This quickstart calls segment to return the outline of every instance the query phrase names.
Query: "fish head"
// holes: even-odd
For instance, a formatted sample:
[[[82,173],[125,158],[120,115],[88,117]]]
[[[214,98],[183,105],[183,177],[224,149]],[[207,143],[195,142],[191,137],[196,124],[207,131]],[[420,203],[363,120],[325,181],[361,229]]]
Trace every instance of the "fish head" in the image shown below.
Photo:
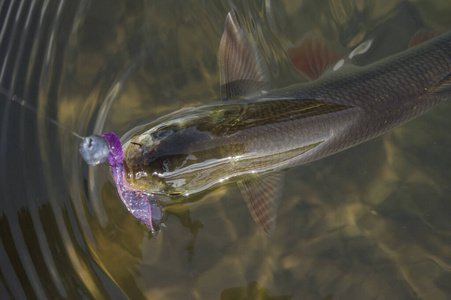
[[[164,194],[170,196],[175,196],[186,192],[186,187],[182,184],[186,181],[181,180],[177,181],[172,177],[176,171],[190,163],[194,144],[206,134],[197,129],[190,121],[185,119],[184,121],[174,120],[153,127],[132,137],[124,146],[124,164],[127,182],[131,187],[145,191],[149,193]]]
[[[133,188],[153,193],[161,192],[164,188],[164,180],[161,179],[165,169],[159,155],[161,153],[161,149],[159,140],[155,139],[156,135],[148,131],[146,133],[135,136],[124,146],[124,165],[127,183]]]
[[[206,186],[210,186],[219,179],[214,176],[210,176],[211,172],[215,170],[215,166],[226,157],[237,155],[234,149],[238,146],[230,142],[225,136],[230,135],[237,118],[242,112],[243,107],[239,105],[229,105],[217,104],[210,106],[206,106],[183,112],[172,118],[167,117],[160,123],[150,123],[148,127],[143,128],[139,131],[128,135],[129,141],[124,144],[124,164],[127,182],[131,187],[155,194],[163,194],[168,196],[187,195],[199,190]],[[240,155],[243,147],[240,143]]]

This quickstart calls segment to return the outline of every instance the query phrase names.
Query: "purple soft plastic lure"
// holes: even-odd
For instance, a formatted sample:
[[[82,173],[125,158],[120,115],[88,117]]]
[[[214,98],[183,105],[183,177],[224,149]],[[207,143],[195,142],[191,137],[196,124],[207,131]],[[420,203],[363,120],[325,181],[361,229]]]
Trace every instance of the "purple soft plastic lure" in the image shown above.
[[[97,137],[96,135],[85,138],[80,146],[80,152],[84,160],[91,165],[95,165],[108,160],[120,198],[126,207],[135,217],[143,222],[149,227],[152,232],[158,231],[162,221],[163,213],[162,209],[154,195],[144,193],[140,190],[132,189],[126,182],[124,174],[123,158],[122,145],[117,135],[111,132],[106,132]]]
[[[144,193],[140,190],[132,189],[126,182],[124,174],[123,157],[122,145],[117,135],[111,132],[104,133],[101,135],[93,135],[86,137],[82,136],[61,124],[57,121],[45,115],[45,119],[55,125],[71,133],[75,136],[83,140],[79,148],[80,153],[86,163],[93,166],[103,162],[108,162],[110,166],[120,198],[128,210],[138,219],[146,224],[153,233],[158,231],[163,221],[164,211],[160,203],[153,194]],[[11,100],[18,103],[27,109],[36,113],[39,111],[24,100],[14,95]],[[9,97],[10,93],[0,85],[0,94]]]

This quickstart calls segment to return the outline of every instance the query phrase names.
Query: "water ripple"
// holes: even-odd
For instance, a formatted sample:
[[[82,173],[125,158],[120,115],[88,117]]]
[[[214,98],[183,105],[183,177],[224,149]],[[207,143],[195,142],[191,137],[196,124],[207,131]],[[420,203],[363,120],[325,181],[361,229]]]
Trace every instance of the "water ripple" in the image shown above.
[[[196,196],[186,203],[171,204],[167,226],[158,236],[153,236],[127,212],[120,201],[106,166],[87,167],[78,155],[79,140],[70,133],[47,122],[46,115],[83,135],[111,131],[121,134],[138,125],[180,108],[208,103],[218,96],[217,50],[226,13],[233,7],[239,12],[262,48],[277,84],[297,81],[300,77],[287,61],[285,48],[296,43],[309,31],[322,32],[344,53],[363,40],[369,31],[375,39],[368,56],[362,56],[362,64],[401,50],[417,27],[400,28],[403,23],[421,25],[420,18],[433,29],[451,28],[445,1],[435,0],[428,9],[420,9],[410,2],[396,1],[391,6],[359,1],[256,1],[243,3],[208,1],[136,1],[0,0],[0,84],[8,93],[0,97],[0,298],[90,298],[216,299],[221,296],[232,299],[242,296],[280,299],[295,298],[353,298],[412,297],[416,295],[451,295],[449,257],[448,185],[449,178],[445,155],[448,148],[449,106],[370,144],[290,172],[279,213],[279,223],[274,239],[269,239],[255,226],[237,190],[230,187]],[[37,109],[37,114],[9,100],[15,94]],[[402,38],[395,34],[402,29]]]

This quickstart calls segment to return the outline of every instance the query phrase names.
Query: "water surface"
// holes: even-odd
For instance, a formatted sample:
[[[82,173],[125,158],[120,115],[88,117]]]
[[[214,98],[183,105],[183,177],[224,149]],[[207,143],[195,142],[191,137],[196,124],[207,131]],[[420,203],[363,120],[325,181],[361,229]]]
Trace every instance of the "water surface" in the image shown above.
[[[374,38],[373,48],[354,63],[364,65],[405,49],[414,33],[421,28],[439,33],[451,29],[451,5],[446,0],[426,1],[251,1],[246,3],[199,1],[0,1],[0,85],[30,102],[39,110],[38,116],[3,97],[0,103],[0,298],[49,298],[252,299],[408,299],[412,298],[445,299],[451,297],[451,220],[450,155],[451,139],[449,135],[451,104],[444,103],[418,119],[370,142],[325,159],[288,171],[275,235],[271,238],[262,233],[254,223],[237,189],[231,186],[208,192],[169,206],[167,227],[156,237],[130,215],[120,201],[106,165],[90,168],[84,164],[78,154],[79,139],[45,121],[44,113],[83,135],[112,131],[122,134],[134,127],[180,108],[210,103],[219,96],[218,48],[226,14],[234,7],[243,16],[271,68],[274,86],[279,87],[306,80],[290,66],[285,53],[286,48],[299,42],[306,33],[315,32],[323,36],[338,53],[345,54],[367,38]]]

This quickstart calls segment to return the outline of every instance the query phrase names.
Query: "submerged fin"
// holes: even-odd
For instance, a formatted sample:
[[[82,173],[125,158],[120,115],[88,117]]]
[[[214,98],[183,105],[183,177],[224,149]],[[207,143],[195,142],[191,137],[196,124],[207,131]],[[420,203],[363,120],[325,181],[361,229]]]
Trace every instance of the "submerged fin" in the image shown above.
[[[269,73],[267,65],[260,53],[255,42],[245,30],[241,24],[236,11],[232,10],[226,17],[225,28],[220,44],[219,53],[221,96],[222,100],[238,99],[250,95],[263,89],[269,81]]]
[[[287,47],[287,54],[293,66],[311,80],[314,80],[318,78],[327,70],[334,65],[341,59],[341,56],[330,48],[324,39],[313,33],[308,33],[301,41],[298,45]]]
[[[439,96],[442,95],[451,95],[451,74],[448,74],[445,78],[440,81],[435,87],[430,89],[429,91],[431,95]]]
[[[429,40],[437,36],[437,34],[431,31],[425,30],[423,29],[416,32],[410,41],[408,48],[410,48],[416,46]]]
[[[359,44],[350,52],[348,56],[345,56],[333,50],[331,46],[328,45],[326,40],[313,33],[308,33],[301,41],[298,45],[289,47],[287,50],[287,54],[293,66],[311,80],[315,80],[329,70],[336,71],[344,66],[352,65],[352,59],[369,51],[373,43],[373,39],[369,39]]]
[[[238,185],[250,212],[254,220],[263,231],[268,235],[272,235],[275,229],[276,223],[277,210],[281,199],[283,184],[283,173],[274,173],[260,176],[239,182]]]

